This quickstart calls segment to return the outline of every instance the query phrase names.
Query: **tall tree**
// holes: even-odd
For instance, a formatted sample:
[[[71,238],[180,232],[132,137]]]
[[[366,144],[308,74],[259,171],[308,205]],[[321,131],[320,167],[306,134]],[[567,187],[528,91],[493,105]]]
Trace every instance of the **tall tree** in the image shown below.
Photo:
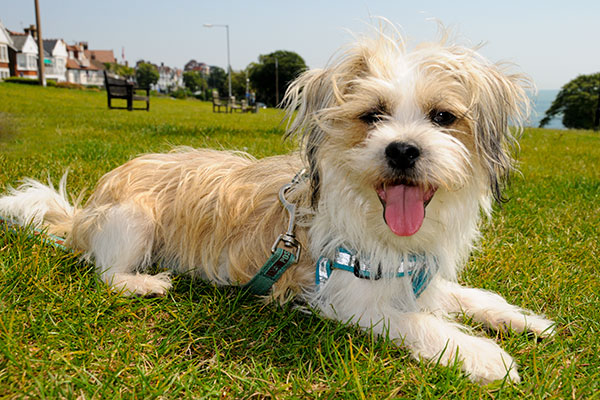
[[[210,66],[210,72],[208,76],[207,81],[209,88],[218,90],[221,97],[226,96],[228,92],[227,81],[227,74],[224,69],[216,66]]]
[[[554,116],[562,114],[562,122],[565,127],[577,129],[593,129],[596,111],[599,103],[600,89],[600,73],[587,75],[580,75],[563,86],[548,110],[546,111],[545,116],[540,122],[540,127],[546,126]]]
[[[104,63],[104,66],[107,70],[124,78],[133,78],[135,75],[135,71],[133,68],[123,65],[116,63],[110,63],[106,62],[108,63]]]
[[[196,71],[187,71],[183,73],[183,80],[185,87],[191,91],[191,92],[195,93],[199,91],[203,91],[207,89],[207,83],[200,72]]]
[[[153,84],[157,83],[159,79],[159,74],[158,69],[154,65],[147,63],[139,63],[136,69],[135,75],[138,86],[146,88]]]
[[[249,76],[250,81],[257,92],[257,100],[264,102],[271,106],[277,106],[277,101],[281,102],[286,89],[293,80],[301,73],[307,69],[305,62],[297,53],[291,51],[279,50],[266,55],[260,55],[258,59],[258,63],[254,63],[248,66]]]

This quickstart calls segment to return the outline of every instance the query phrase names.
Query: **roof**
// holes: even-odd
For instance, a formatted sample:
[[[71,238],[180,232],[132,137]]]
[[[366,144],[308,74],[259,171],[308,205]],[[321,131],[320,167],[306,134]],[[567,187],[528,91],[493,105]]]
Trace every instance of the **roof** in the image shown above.
[[[0,33],[2,33],[3,34],[0,36],[5,36],[7,41],[8,41],[7,45],[12,48],[13,48],[13,40],[10,35],[9,33],[4,26],[0,20]]]
[[[80,64],[77,60],[68,57],[66,65],[67,69],[88,70],[102,70],[105,68],[100,68],[97,66],[91,63],[87,67]]]
[[[14,47],[17,51],[21,52],[26,42],[28,37],[27,35],[18,33],[10,32],[11,37],[14,45]]]
[[[113,50],[85,50],[84,53],[87,58],[91,61],[97,61],[102,64],[107,62],[112,63],[116,62],[114,55]]]
[[[43,41],[43,45],[44,55],[48,57],[50,57],[58,41],[57,39],[44,39]]]

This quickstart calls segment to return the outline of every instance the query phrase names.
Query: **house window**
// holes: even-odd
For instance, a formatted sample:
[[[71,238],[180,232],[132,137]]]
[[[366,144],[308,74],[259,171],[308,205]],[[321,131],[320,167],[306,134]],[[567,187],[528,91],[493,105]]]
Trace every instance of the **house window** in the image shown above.
[[[7,46],[5,45],[0,45],[0,61],[4,62],[8,62],[8,53]]]
[[[30,69],[34,69],[36,68],[37,60],[36,56],[31,54],[28,54],[27,57],[27,64]]]
[[[18,61],[18,65],[19,69],[26,69],[27,65],[26,64],[26,56],[23,54],[18,54],[17,57]]]

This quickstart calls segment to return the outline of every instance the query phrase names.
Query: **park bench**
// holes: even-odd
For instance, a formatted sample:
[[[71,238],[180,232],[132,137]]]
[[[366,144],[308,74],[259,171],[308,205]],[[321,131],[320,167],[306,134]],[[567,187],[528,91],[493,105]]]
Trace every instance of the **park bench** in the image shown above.
[[[105,88],[107,93],[108,105],[109,109],[126,109],[130,111],[135,110],[144,110],[149,111],[150,89],[148,88],[142,88],[135,86],[135,84],[125,79],[105,71],[104,70]],[[126,107],[112,106],[112,99],[122,99],[126,100]],[[144,101],[146,104],[145,108],[134,108],[133,103],[135,101]],[[145,95],[138,94],[137,91],[145,91]]]
[[[241,112],[242,110],[242,108],[240,104],[236,102],[236,100],[235,96],[230,96],[228,103],[229,112],[232,113],[235,111],[237,112]]]
[[[222,112],[220,107],[225,107],[225,111],[223,112],[228,112],[227,104],[223,103],[220,98],[217,90],[213,90],[212,93],[212,100],[213,112]]]
[[[256,113],[258,109],[256,105],[249,105],[247,99],[246,101],[245,99],[241,101],[241,111],[244,113]]]

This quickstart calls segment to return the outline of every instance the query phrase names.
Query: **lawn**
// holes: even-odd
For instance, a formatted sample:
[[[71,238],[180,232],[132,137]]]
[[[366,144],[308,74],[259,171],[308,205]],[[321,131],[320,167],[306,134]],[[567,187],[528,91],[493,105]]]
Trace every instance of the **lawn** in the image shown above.
[[[520,173],[513,177],[508,194],[511,201],[496,210],[493,220],[486,224],[478,252],[471,259],[461,279],[463,283],[496,291],[515,303],[558,321],[558,333],[554,338],[537,342],[525,335],[489,332],[467,320],[477,331],[494,338],[517,360],[523,381],[520,385],[498,384],[483,387],[469,382],[457,366],[447,367],[412,360],[407,351],[355,329],[287,306],[266,305],[231,288],[218,288],[177,276],[173,290],[164,298],[123,298],[111,293],[96,279],[91,267],[25,233],[0,230],[0,398],[388,398],[600,398],[600,243],[600,134],[591,132],[527,129],[521,142]],[[245,150],[260,158],[293,150],[293,143],[283,142],[282,112],[268,109],[252,115],[212,114],[210,104],[193,100],[151,99],[151,112],[107,110],[105,93],[0,83],[0,191],[26,177],[56,181],[68,168],[71,193],[92,188],[102,174],[140,153],[164,151],[178,145]]]

